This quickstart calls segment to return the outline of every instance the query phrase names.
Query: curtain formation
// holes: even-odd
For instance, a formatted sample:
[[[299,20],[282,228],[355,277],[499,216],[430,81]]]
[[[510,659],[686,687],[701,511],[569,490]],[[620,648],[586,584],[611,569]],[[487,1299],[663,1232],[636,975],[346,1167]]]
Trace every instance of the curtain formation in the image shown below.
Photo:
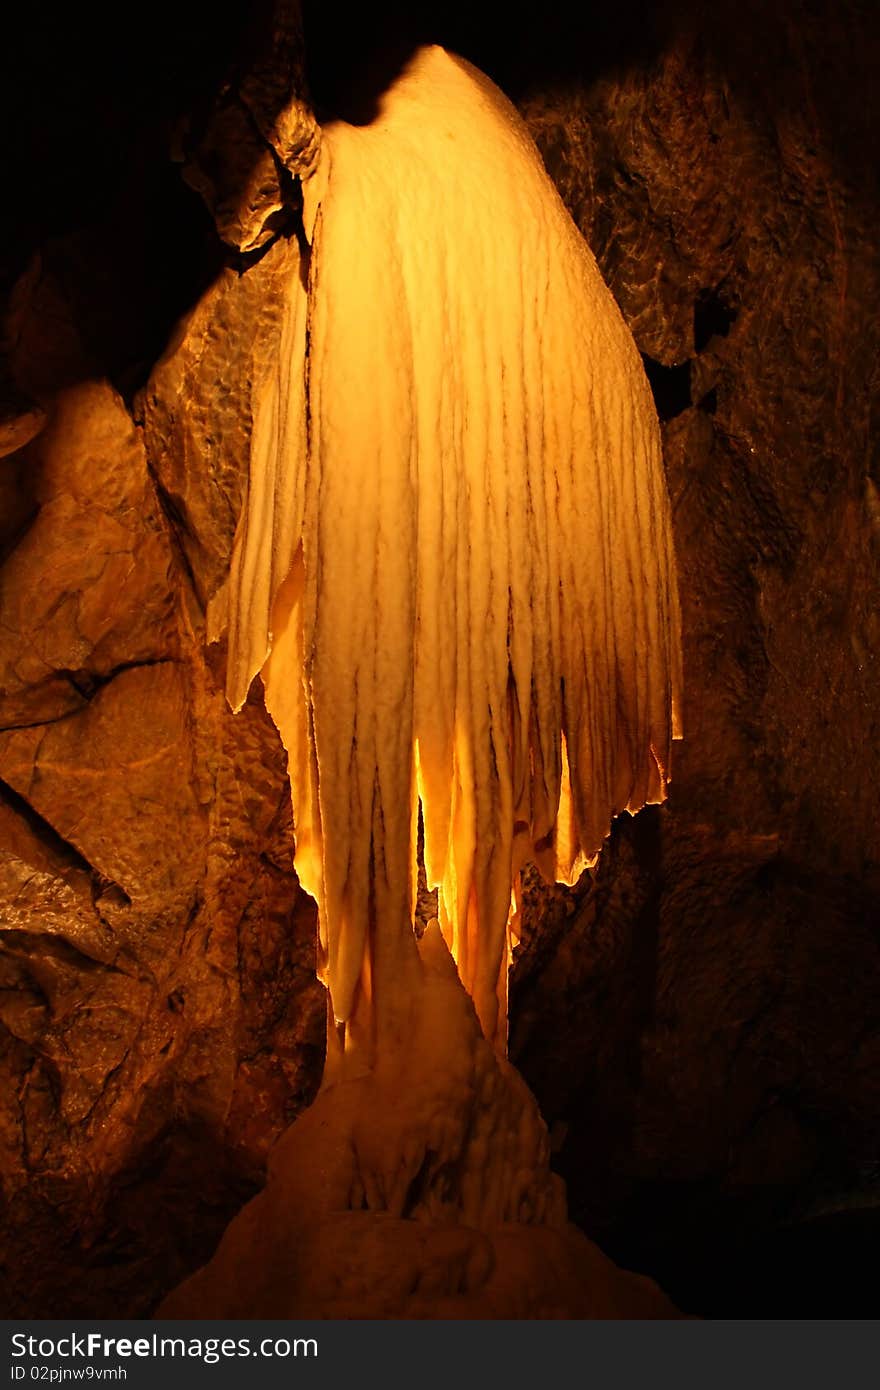
[[[413,938],[418,809],[421,804],[427,883],[438,890],[440,924],[488,1037],[503,1036],[508,925],[518,868],[532,859],[547,878],[571,883],[599,851],[613,816],[665,797],[680,673],[679,622],[670,518],[655,411],[636,347],[585,243],[568,215],[517,112],[480,72],[436,47],[421,50],[387,94],[370,126],[325,126],[318,172],[304,185],[309,275],[290,275],[279,358],[261,388],[253,430],[248,497],[236,539],[230,587],[229,700],[239,708],[258,670],[288,754],[295,817],[297,873],[319,905],[321,967],[338,1024],[391,1008],[417,958]]]

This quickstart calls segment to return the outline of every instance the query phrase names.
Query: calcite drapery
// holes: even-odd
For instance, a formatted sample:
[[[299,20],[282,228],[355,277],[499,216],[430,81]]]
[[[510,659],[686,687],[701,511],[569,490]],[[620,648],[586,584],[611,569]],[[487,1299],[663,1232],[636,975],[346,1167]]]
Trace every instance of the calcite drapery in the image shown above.
[[[296,870],[318,904],[323,965],[335,1020],[322,1094],[273,1152],[266,1189],[234,1219],[212,1261],[167,1299],[161,1316],[561,1316],[675,1316],[658,1290],[613,1270],[566,1220],[564,1187],[550,1169],[547,1131],[527,1087],[487,1040],[504,1041],[505,937],[518,865],[531,856],[547,875],[571,880],[599,849],[613,813],[664,796],[678,674],[677,596],[656,418],[635,348],[588,251],[566,215],[515,112],[481,74],[436,48],[421,51],[388,94],[373,125],[325,127],[319,169],[304,186],[310,274],[289,278],[278,358],[264,384],[252,436],[248,498],[237,535],[229,591],[229,700],[237,708],[262,669],[268,706],[286,744],[296,820]],[[428,882],[439,887],[439,916],[417,941],[413,927],[419,806]]]
[[[394,1001],[417,964],[412,928],[418,801],[422,808],[427,881],[439,888],[441,925],[488,1036],[498,1035],[511,891],[520,863],[532,857],[546,875],[570,882],[598,852],[614,814],[664,798],[679,676],[678,612],[669,514],[654,409],[635,346],[592,258],[548,179],[519,115],[481,73],[436,47],[421,50],[383,99],[377,119],[367,127],[326,126],[317,174],[305,182],[306,231],[312,247],[308,284],[292,277],[285,306],[281,356],[254,423],[247,504],[237,537],[230,589],[230,701],[239,707],[256,672],[263,669],[269,707],[288,751],[296,819],[296,871],[319,903],[321,948],[334,1014],[354,1043],[359,1015],[393,1025]]]

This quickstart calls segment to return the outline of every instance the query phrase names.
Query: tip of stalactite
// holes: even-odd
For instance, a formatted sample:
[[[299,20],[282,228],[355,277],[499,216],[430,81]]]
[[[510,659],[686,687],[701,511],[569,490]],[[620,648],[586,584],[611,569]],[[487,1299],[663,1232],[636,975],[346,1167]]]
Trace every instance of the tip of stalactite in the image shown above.
[[[616,812],[665,797],[671,739],[679,736],[680,638],[672,537],[656,416],[637,350],[588,249],[564,208],[519,115],[483,74],[437,47],[421,50],[384,96],[378,120],[357,129],[338,121],[324,129],[319,167],[304,193],[312,249],[307,283],[291,261],[277,358],[255,405],[247,504],[238,530],[229,591],[230,689],[238,703],[262,667],[267,701],[288,752],[301,878],[316,900],[336,1023],[392,1002],[416,949],[412,925],[419,801],[429,885],[438,889],[440,927],[488,1032],[503,1009],[512,882],[526,856],[565,882],[596,858]]]

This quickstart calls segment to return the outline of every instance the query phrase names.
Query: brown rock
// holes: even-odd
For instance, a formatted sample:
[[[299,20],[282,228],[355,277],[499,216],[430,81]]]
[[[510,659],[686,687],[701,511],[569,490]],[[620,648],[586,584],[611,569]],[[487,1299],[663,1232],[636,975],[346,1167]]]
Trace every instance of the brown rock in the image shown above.
[[[0,403],[0,459],[26,446],[44,427],[46,418],[45,413],[41,408],[35,405],[15,408],[8,404]]]
[[[204,666],[166,662],[120,671],[81,711],[46,727],[3,734],[2,777],[22,790],[0,802],[0,883],[9,903],[0,930],[2,996],[0,1139],[8,1191],[25,1193],[10,1210],[5,1234],[17,1251],[15,1286],[4,1290],[5,1307],[26,1310],[144,1309],[209,1250],[232,1211],[250,1192],[272,1140],[311,1098],[321,1067],[325,1004],[314,974],[315,917],[292,872],[289,802],[278,739],[257,698],[236,719],[227,711],[221,689]],[[98,1270],[86,1283],[58,1282],[71,1261]],[[131,1263],[123,1252],[133,1243],[143,1254]]]
[[[248,110],[234,94],[228,92],[214,109],[208,129],[200,141],[196,156],[185,163],[183,171],[187,183],[202,196],[213,216],[221,239],[239,251],[247,253],[266,245],[277,233],[288,198],[282,183],[282,174],[272,150],[267,145]]]
[[[172,560],[165,521],[158,508],[141,440],[119,398],[107,384],[86,383],[63,392],[56,401],[49,427],[29,446],[21,473],[37,515],[6,561],[0,602],[0,725],[7,727],[53,719],[81,708],[98,684],[122,665],[165,659],[179,649],[170,575]]]
[[[290,0],[276,0],[266,15],[254,14],[250,60],[243,75],[225,87],[214,103],[203,129],[193,143],[191,131],[181,132],[182,144],[191,146],[182,171],[188,183],[204,198],[223,241],[245,255],[266,245],[282,230],[290,231],[291,217],[301,206],[296,179],[309,175],[316,161],[320,134],[305,94],[300,6]]]
[[[147,451],[173,518],[199,600],[205,606],[227,576],[234,534],[246,485],[253,404],[263,373],[270,371],[279,331],[278,311],[283,295],[274,289],[287,277],[300,274],[300,249],[295,240],[279,240],[244,276],[228,268],[182,324],[176,338],[153,373],[139,401]]]
[[[256,50],[240,82],[240,94],[261,133],[283,166],[291,173],[303,179],[311,173],[317,158],[320,134],[308,97],[305,70],[301,7],[298,0],[276,0],[272,7],[271,18],[256,45]]]
[[[88,382],[61,392],[45,434],[11,460],[29,487],[23,534],[4,565],[2,596],[5,730],[0,733],[0,1024],[0,1150],[7,1193],[19,1195],[7,1214],[3,1238],[16,1250],[14,1287],[3,1288],[4,1307],[31,1311],[145,1308],[194,1255],[204,1259],[209,1241],[250,1189],[272,1139],[311,1097],[322,1061],[324,1003],[314,975],[314,914],[292,875],[291,821],[283,751],[257,694],[238,719],[228,713],[219,679],[189,633],[184,576],[148,472],[141,438],[118,396],[104,384]],[[121,1279],[111,1272],[132,1240],[144,1252]],[[71,1263],[105,1270],[87,1281],[58,1280]],[[143,1202],[154,1184],[157,1216],[147,1216]]]
[[[685,738],[674,759],[672,798],[664,811],[617,826],[585,903],[568,920],[535,904],[534,929],[513,986],[512,1052],[563,1137],[559,1156],[574,1210],[588,1230],[669,1267],[714,1268],[771,1219],[805,1210],[820,1192],[868,1183],[880,1136],[880,1078],[865,1062],[880,1035],[876,794],[879,716],[876,646],[877,557],[868,397],[878,349],[874,190],[862,162],[872,111],[854,98],[877,37],[863,9],[847,5],[845,15],[783,4],[717,12],[698,34],[684,22],[649,64],[573,90],[532,96],[525,108],[550,169],[591,244],[646,356],[668,368],[654,373],[675,522],[684,624]],[[836,1296],[827,1277],[813,1266],[813,1308]],[[698,1273],[684,1299],[713,1297]],[[785,1298],[781,1281],[758,1297]]]
[[[184,907],[191,901],[204,859],[202,823],[194,792],[184,687],[176,664],[168,661],[126,669],[98,690],[84,709],[47,725],[0,734],[0,775],[94,867],[102,878],[117,884],[129,899],[141,906],[165,899]]]

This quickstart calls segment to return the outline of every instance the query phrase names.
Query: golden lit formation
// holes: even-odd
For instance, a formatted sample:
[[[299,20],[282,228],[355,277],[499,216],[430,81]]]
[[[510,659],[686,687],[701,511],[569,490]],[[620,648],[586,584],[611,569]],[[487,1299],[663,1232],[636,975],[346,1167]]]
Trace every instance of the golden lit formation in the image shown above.
[[[547,877],[571,883],[599,851],[615,813],[663,799],[679,679],[679,625],[670,522],[656,416],[637,350],[588,249],[564,208],[516,111],[481,73],[438,48],[423,49],[385,97],[371,126],[326,126],[318,171],[304,186],[309,276],[292,275],[284,311],[283,349],[254,422],[248,499],[237,537],[230,589],[230,701],[238,708],[258,670],[287,751],[295,814],[297,873],[319,905],[321,965],[344,1050],[367,1059],[383,1029],[400,1032],[401,994],[420,967],[413,930],[418,809],[421,802],[427,883],[439,889],[440,924],[487,1036],[504,1041],[508,921],[519,868],[532,859]]]
[[[319,966],[333,1006],[323,1089],[271,1151],[265,1188],[231,1222],[212,1260],[168,1297],[164,1317],[391,1317],[676,1316],[654,1286],[621,1273],[567,1222],[564,1184],[550,1167],[549,1136],[531,1093],[505,1057],[507,952],[521,864],[532,858],[547,877],[572,881],[599,850],[615,812],[664,797],[679,673],[678,605],[657,420],[637,351],[587,248],[567,215],[516,112],[479,72],[437,48],[422,50],[384,98],[370,127],[325,126],[317,171],[304,182],[307,275],[292,253],[279,354],[256,394],[248,497],[237,535],[228,595],[230,703],[239,708],[257,671],[289,757],[299,879],[319,904]],[[427,881],[438,889],[438,917],[418,937],[414,927],[420,807]]]

